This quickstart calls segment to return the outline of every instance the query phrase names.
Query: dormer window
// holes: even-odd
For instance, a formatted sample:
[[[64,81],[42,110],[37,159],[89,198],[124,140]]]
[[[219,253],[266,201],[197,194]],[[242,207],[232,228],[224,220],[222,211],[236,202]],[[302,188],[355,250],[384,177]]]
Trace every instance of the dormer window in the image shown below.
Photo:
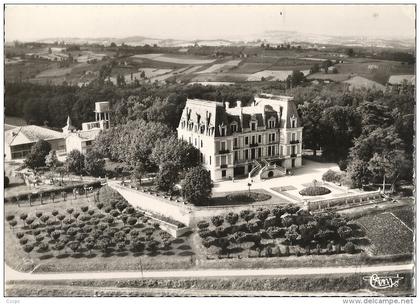
[[[274,118],[270,118],[268,121],[268,128],[274,128],[275,126],[275,119]]]
[[[293,116],[290,118],[291,124],[291,128],[296,128],[297,126],[297,120],[295,116]]]
[[[220,132],[221,130],[221,135],[222,137],[226,136],[226,127],[222,126],[224,127],[221,127]]]
[[[232,134],[236,132],[237,132],[237,123],[235,122],[230,125],[231,132]]]
[[[257,122],[256,121],[252,121],[250,124],[251,131],[255,131],[257,127]]]

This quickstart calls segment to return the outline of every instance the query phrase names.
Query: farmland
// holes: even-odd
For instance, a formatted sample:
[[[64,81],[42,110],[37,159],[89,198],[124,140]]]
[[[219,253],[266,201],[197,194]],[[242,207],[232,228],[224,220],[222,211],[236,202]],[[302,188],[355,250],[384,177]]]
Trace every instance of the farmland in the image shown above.
[[[363,227],[367,234],[367,238],[371,241],[372,245],[367,248],[374,255],[386,255],[405,254],[413,252],[413,232],[403,224],[401,222],[396,216],[388,212],[383,212],[385,213],[364,216],[358,219],[357,223]]]
[[[42,205],[26,206],[18,206],[6,205],[5,210],[6,215],[17,215],[5,228],[6,262],[15,269],[27,271],[37,266],[37,272],[120,270],[131,270],[165,268],[186,268],[190,267],[192,253],[188,237],[173,239],[165,232],[157,228],[143,213],[137,215],[135,210],[126,205],[125,201],[120,201],[128,210],[128,217],[123,217],[123,213],[117,213],[117,208],[109,211],[108,204],[96,205],[92,196],[86,197],[82,196],[71,201],[58,201]],[[100,202],[109,202],[106,198],[116,198],[101,189]],[[34,247],[29,254],[24,252],[27,246]],[[93,248],[88,245],[91,239]],[[110,222],[110,218],[115,216],[114,220]],[[129,239],[133,240],[130,247]],[[133,222],[127,220],[133,217]],[[17,222],[12,228],[13,221]]]

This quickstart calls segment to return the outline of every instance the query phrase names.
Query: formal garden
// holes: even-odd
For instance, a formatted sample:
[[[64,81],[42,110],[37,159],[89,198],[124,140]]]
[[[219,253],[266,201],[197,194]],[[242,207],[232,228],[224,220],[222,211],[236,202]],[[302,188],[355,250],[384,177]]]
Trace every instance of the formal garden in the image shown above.
[[[271,209],[259,208],[255,211],[249,210],[242,210],[239,214],[230,212],[222,216],[213,216],[210,222],[206,221],[197,222],[197,230],[208,259],[232,257],[244,258],[249,257],[283,257],[293,255],[297,256],[306,255],[323,255],[344,253],[353,254],[362,252],[359,242],[364,239],[364,233],[358,225],[334,213],[324,212],[312,214],[292,205],[278,206]]]
[[[39,264],[38,271],[114,270],[135,269],[150,269],[166,267],[173,268],[187,268],[192,262],[193,253],[190,246],[188,237],[174,238],[143,212],[135,209],[130,205],[117,193],[108,187],[103,187],[100,191],[89,196],[82,196],[72,201],[61,201],[53,203],[21,206],[7,204],[5,208],[7,225],[6,234],[6,262],[18,270],[30,269]]]

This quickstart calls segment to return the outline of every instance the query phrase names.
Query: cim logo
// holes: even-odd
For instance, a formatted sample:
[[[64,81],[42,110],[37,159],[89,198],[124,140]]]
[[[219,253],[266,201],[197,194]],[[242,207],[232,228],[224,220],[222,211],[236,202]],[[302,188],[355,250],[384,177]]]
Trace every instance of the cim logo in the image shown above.
[[[405,278],[399,276],[398,274],[395,276],[379,276],[376,274],[372,274],[371,276],[367,276],[363,277],[363,280],[368,281],[373,288],[378,289],[386,289],[396,287],[398,287],[400,279],[401,280]]]

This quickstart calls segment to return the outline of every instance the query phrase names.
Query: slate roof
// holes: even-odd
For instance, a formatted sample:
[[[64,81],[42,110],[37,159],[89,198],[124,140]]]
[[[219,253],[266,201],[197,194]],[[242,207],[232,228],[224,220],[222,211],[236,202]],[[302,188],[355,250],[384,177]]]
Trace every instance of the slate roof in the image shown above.
[[[259,128],[269,126],[268,122],[270,118],[274,118],[276,128],[281,127],[291,128],[291,122],[290,118],[295,117],[297,120],[297,127],[302,126],[297,111],[296,106],[291,97],[270,95],[265,95],[260,97],[256,97],[254,103],[249,106],[225,108],[223,103],[218,102],[194,99],[188,99],[181,118],[181,122],[192,123],[197,126],[205,126],[208,128],[214,128],[214,132],[213,136],[217,137],[221,135],[222,127],[227,127],[226,130],[227,135],[230,135],[231,131],[230,127],[232,123],[236,122],[238,127],[237,131],[242,132],[244,128],[250,128],[251,121],[256,121]],[[281,114],[281,121],[279,125],[279,116]]]

